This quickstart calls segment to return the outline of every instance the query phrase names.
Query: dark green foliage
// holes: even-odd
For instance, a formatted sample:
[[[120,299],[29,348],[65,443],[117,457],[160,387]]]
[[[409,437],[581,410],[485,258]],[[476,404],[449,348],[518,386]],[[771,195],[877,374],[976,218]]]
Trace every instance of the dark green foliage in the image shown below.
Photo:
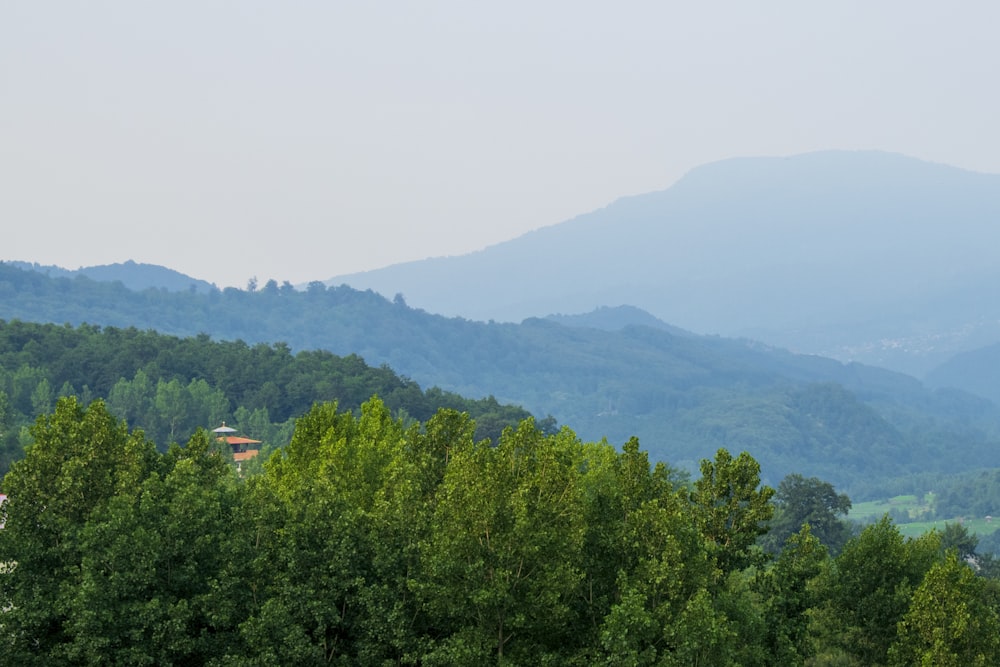
[[[770,488],[760,485],[757,461],[721,449],[694,482],[661,463],[654,466],[634,438],[619,451],[606,443],[582,443],[568,427],[550,434],[528,419],[503,431],[496,444],[474,439],[475,425],[468,415],[444,408],[424,422],[394,416],[382,400],[370,399],[357,410],[340,411],[335,403],[316,404],[298,421],[289,444],[269,457],[259,472],[240,479],[209,433],[201,429],[185,444],[160,453],[139,431],[131,432],[98,400],[85,407],[69,396],[32,426],[33,443],[3,480],[10,497],[2,507],[6,523],[0,537],[0,664],[300,665],[716,665],[740,667],[816,664],[997,664],[1000,592],[995,582],[973,575],[953,548],[943,552],[941,535],[905,541],[888,519],[866,529],[833,561],[807,526],[788,539],[770,563],[753,547],[771,513]]]
[[[958,557],[964,560],[975,555],[978,544],[978,537],[974,534],[970,534],[964,526],[958,523],[946,523],[945,528],[938,533],[941,549],[945,551],[953,550],[957,553]]]
[[[935,516],[942,519],[952,519],[958,517],[971,517],[1000,516],[1000,469],[994,469],[965,474],[949,479],[941,480],[933,487],[936,493]]]
[[[493,396],[474,401],[434,387],[425,392],[413,381],[399,376],[387,367],[372,368],[356,355],[340,357],[328,352],[306,351],[293,354],[288,346],[212,340],[205,334],[183,339],[133,328],[121,329],[83,325],[76,327],[0,321],[0,466],[21,456],[20,427],[49,410],[60,386],[59,395],[80,393],[105,399],[111,413],[144,431],[162,445],[187,440],[199,427],[212,428],[224,420],[239,427],[243,433],[272,445],[286,444],[294,417],[307,411],[314,402],[335,400],[345,409],[357,410],[372,394],[378,394],[395,413],[420,421],[428,420],[441,406],[467,412],[482,422],[476,437],[496,440],[503,429],[529,416],[523,408],[499,403]]]
[[[827,557],[827,551],[816,537],[812,535],[810,527],[807,523],[796,533],[787,538],[772,568],[760,575],[757,585],[764,598],[764,643],[766,647],[767,663],[776,667],[789,667],[802,664],[813,655],[815,649],[809,630],[809,612],[819,601],[815,588],[811,584],[821,572]]]
[[[851,507],[851,502],[846,494],[837,494],[832,485],[816,478],[806,478],[796,473],[784,478],[778,486],[775,496],[775,514],[763,543],[768,550],[775,553],[781,549],[786,540],[807,524],[810,528],[810,535],[821,543],[835,556],[851,536],[851,526],[846,520],[846,516]]]
[[[919,586],[927,572],[940,557],[939,539],[933,534],[914,540],[904,539],[889,519],[883,518],[880,522],[867,527],[856,537],[850,540],[823,577],[820,594],[824,600],[822,621],[831,637],[831,643],[856,659],[860,665],[886,665],[889,648],[896,641],[898,624],[907,613],[914,589]]]

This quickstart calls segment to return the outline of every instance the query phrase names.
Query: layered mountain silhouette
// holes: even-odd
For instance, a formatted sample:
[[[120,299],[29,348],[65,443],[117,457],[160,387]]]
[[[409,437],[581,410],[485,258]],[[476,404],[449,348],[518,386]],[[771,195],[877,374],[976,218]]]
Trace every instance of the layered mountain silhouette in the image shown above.
[[[148,329],[179,336],[206,336],[235,342],[238,348],[274,345],[307,356],[318,350],[362,357],[371,367],[386,366],[426,388],[435,386],[471,398],[493,397],[502,403],[521,405],[541,419],[550,415],[589,442],[606,438],[617,445],[636,435],[652,457],[691,470],[720,447],[751,453],[764,466],[767,481],[774,484],[790,472],[815,475],[853,492],[884,488],[887,478],[920,473],[956,473],[991,465],[1000,442],[1000,408],[988,400],[950,389],[931,390],[910,376],[856,363],[847,364],[814,355],[798,355],[749,340],[699,335],[675,328],[636,308],[602,308],[583,315],[529,318],[519,324],[480,322],[431,314],[372,292],[315,284],[307,292],[272,287],[254,291],[171,292],[157,287],[134,292],[119,282],[49,276],[0,263],[0,318],[72,326]],[[314,376],[292,380],[275,371],[264,385],[241,388],[275,397],[282,392],[307,400],[329,400],[329,378]],[[5,371],[46,363],[39,346],[25,337],[17,342]],[[180,362],[171,353],[154,350],[130,350],[154,371]],[[27,402],[23,383],[10,374],[0,390]],[[107,385],[120,379],[114,364],[99,368]],[[66,354],[68,367],[87,365],[82,350]],[[357,380],[339,376],[336,380],[357,388]],[[49,332],[59,336],[62,325]]]
[[[128,260],[127,262],[92,266],[72,270],[52,265],[42,265],[37,263],[22,261],[10,261],[4,263],[18,268],[42,273],[54,278],[73,278],[79,276],[102,282],[113,282],[118,281],[131,290],[141,290],[149,288],[163,289],[174,292],[187,291],[205,293],[217,289],[212,283],[194,278],[167,267]]]
[[[326,284],[374,290],[388,296],[402,292],[410,305],[437,313],[480,320],[514,321],[557,313],[588,312],[600,306],[634,305],[661,319],[693,332],[754,338],[799,351],[876,364],[919,375],[958,352],[1000,340],[1000,176],[976,173],[893,154],[864,152],[817,152],[788,158],[740,158],[697,167],[667,190],[620,199],[607,207],[467,255],[423,260],[332,278]]]
[[[1000,406],[1000,343],[960,353],[929,372],[925,378],[929,386],[941,388],[957,388],[987,398]]]

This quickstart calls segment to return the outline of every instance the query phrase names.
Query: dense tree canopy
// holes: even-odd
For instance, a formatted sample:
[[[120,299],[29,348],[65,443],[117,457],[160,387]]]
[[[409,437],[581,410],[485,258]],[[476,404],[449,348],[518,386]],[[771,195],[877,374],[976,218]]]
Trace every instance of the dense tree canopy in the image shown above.
[[[423,422],[395,415],[381,399],[369,399],[358,412],[319,402],[296,421],[290,443],[272,454],[259,472],[240,477],[204,429],[164,451],[113,415],[105,402],[63,397],[31,427],[32,444],[5,476],[0,543],[0,664],[249,665],[291,664],[398,665],[614,665],[995,664],[1000,657],[997,584],[980,576],[936,535],[906,540],[888,519],[868,527],[832,558],[806,523],[770,558],[756,545],[773,512],[772,489],[761,485],[759,466],[749,455],[720,450],[694,481],[663,464],[652,465],[635,439],[621,447],[581,441],[569,428],[547,433],[530,418],[504,429],[496,442],[477,438],[470,415],[443,408]]]
[[[323,351],[304,351],[294,354],[286,344],[247,344],[241,341],[214,342],[206,334],[184,339],[131,328],[44,325],[0,320],[0,474],[17,458],[31,437],[26,428],[38,415],[49,412],[59,396],[78,395],[85,404],[95,397],[104,398],[110,413],[141,429],[163,448],[174,442],[185,442],[197,429],[214,427],[224,420],[244,433],[273,447],[288,443],[295,417],[307,411],[315,401],[337,401],[342,409],[357,410],[371,395],[379,395],[397,417],[427,421],[441,406],[467,412],[477,419],[477,436],[496,440],[505,426],[513,425],[530,415],[521,407],[502,404],[491,396],[473,401],[435,387],[424,391],[414,381],[397,375],[388,367],[372,368],[356,355],[342,357]],[[555,421],[550,418],[540,421],[551,432]]]

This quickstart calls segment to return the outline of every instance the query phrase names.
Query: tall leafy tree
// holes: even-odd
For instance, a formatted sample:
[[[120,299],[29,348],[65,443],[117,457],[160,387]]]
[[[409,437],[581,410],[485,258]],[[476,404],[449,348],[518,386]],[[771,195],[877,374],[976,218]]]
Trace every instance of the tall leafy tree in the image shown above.
[[[298,421],[291,443],[268,462],[263,476],[251,481],[250,511],[255,517],[256,544],[251,573],[257,608],[243,628],[249,652],[265,662],[293,659],[311,665],[355,659],[362,664],[380,664],[385,660],[398,661],[415,652],[412,627],[417,610],[406,587],[414,565],[426,488],[418,482],[420,466],[434,466],[420,456],[428,451],[408,448],[403,428],[381,401],[374,399],[363,405],[360,418],[338,411],[335,404],[318,405]]]
[[[792,474],[785,477],[779,484],[774,497],[775,513],[763,542],[771,552],[778,552],[790,536],[796,533],[807,523],[810,527],[810,534],[821,542],[832,554],[838,554],[851,535],[851,528],[846,518],[852,503],[846,494],[838,494],[832,484],[813,477],[807,478],[799,474]]]
[[[584,530],[579,481],[579,443],[568,429],[547,437],[528,419],[516,429],[506,429],[495,447],[484,441],[451,450],[436,504],[430,536],[421,548],[424,577],[418,588],[435,626],[452,629],[438,639],[428,660],[438,664],[517,664],[552,659],[573,643],[573,604],[582,577],[581,562]]]
[[[685,494],[678,493],[648,500],[629,515],[626,521],[627,543],[636,557],[631,566],[620,571],[617,582],[620,596],[603,621],[601,632],[602,655],[610,664],[635,665],[725,664],[735,636],[724,615],[715,608],[709,589],[714,589],[717,577],[713,558],[690,511]]]
[[[695,482],[691,497],[695,516],[703,536],[709,545],[721,570],[726,573],[763,560],[755,545],[759,536],[766,533],[774,510],[770,501],[775,489],[760,484],[760,466],[748,453],[743,452],[735,458],[725,449],[719,449],[714,461],[706,459],[701,462],[701,477]]]
[[[790,667],[804,664],[814,653],[814,646],[809,630],[809,612],[819,603],[814,582],[823,570],[828,558],[827,550],[813,534],[809,523],[805,523],[799,531],[788,538],[772,567],[761,574],[757,585],[762,594],[764,609],[764,643],[767,649],[768,664],[778,667]]]
[[[950,552],[944,561],[934,565],[914,592],[910,608],[898,625],[898,636],[889,652],[890,664],[895,666],[932,665],[943,667],[984,667],[997,664],[1000,659],[1000,617],[987,592],[988,582],[975,576],[970,567],[958,557],[957,552]]]
[[[877,523],[868,526],[856,537],[851,539],[829,569],[825,571],[820,582],[821,608],[820,623],[827,635],[827,641],[863,665],[885,665],[889,648],[896,639],[897,626],[908,611],[913,590],[919,586],[926,574],[939,558],[939,537],[933,533],[917,539],[905,539],[887,516]]]
[[[156,463],[156,451],[140,432],[129,433],[125,424],[112,416],[100,400],[85,408],[73,398],[60,398],[53,414],[40,417],[30,431],[34,442],[28,448],[24,459],[15,463],[4,479],[4,491],[10,496],[5,506],[5,527],[0,532],[0,560],[9,569],[0,579],[0,606],[7,610],[3,615],[4,641],[0,642],[0,655],[6,664],[48,664],[63,657],[69,639],[67,622],[72,612],[72,599],[83,584],[79,567],[86,549],[82,535],[87,521],[96,512],[104,512],[114,497],[134,495]]]
[[[235,651],[238,641],[237,625],[246,609],[245,592],[240,584],[240,549],[229,542],[239,535],[233,530],[240,506],[233,470],[213,447],[207,434],[201,430],[184,448],[176,446],[163,458],[161,471],[149,474],[136,493],[120,494],[92,514],[81,532],[80,582],[69,602],[66,630],[72,637],[65,651],[75,661],[87,664],[207,664]]]
[[[621,494],[621,523],[624,537],[618,549],[625,557],[617,577],[617,598],[604,620],[601,631],[602,658],[611,664],[645,665],[732,664],[736,661],[740,632],[722,606],[738,607],[739,592],[730,596],[724,573],[734,572],[749,555],[750,548],[768,514],[768,489],[759,490],[756,463],[745,453],[736,461],[722,449],[714,462],[702,462],[703,477],[694,483],[694,492],[674,483],[663,466],[651,470],[645,454],[634,440],[626,445],[619,459],[618,489]]]

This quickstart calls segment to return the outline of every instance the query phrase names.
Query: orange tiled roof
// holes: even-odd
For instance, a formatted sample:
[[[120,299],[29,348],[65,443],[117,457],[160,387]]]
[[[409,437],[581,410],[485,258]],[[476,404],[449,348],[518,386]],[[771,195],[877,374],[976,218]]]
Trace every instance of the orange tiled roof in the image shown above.
[[[246,444],[259,444],[262,442],[248,438],[236,436],[226,436],[223,438],[229,445]]]

